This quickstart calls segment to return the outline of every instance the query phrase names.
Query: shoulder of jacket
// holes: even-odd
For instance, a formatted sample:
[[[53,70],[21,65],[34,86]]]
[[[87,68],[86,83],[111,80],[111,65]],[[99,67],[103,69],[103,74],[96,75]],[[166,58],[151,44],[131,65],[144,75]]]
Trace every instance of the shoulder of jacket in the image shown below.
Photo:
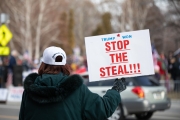
[[[37,73],[32,73],[30,74],[25,78],[24,83],[24,89],[28,89],[30,85],[34,83],[35,79],[39,76]]]
[[[80,75],[74,74],[72,75],[71,75],[67,77],[65,82],[61,84],[69,85],[67,86],[71,87],[69,86],[74,87],[74,89],[75,89],[83,84],[83,79]]]

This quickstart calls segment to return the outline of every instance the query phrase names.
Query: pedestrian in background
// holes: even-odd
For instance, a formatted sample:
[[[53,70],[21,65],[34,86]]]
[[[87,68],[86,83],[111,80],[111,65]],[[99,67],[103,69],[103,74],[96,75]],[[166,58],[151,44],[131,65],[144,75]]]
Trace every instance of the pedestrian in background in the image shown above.
[[[176,56],[176,58],[174,64],[175,68],[176,67],[175,71],[176,69],[176,74],[174,80],[174,91],[179,92],[180,92],[180,54],[179,52]]]
[[[2,88],[6,88],[6,84],[8,75],[8,65],[9,61],[8,57],[2,57],[2,60],[0,64],[0,73],[1,85],[0,85]]]
[[[170,90],[169,84],[169,80],[168,67],[168,61],[164,53],[161,53],[160,56],[160,58],[159,58],[157,63],[159,67],[159,71],[161,79],[160,77],[160,79],[164,81],[165,83],[165,85],[168,91]]]
[[[118,94],[126,89],[125,80],[124,78],[120,79],[115,79],[114,84],[111,89],[107,90],[106,94],[102,98],[97,94],[93,93],[83,84],[83,80],[81,76],[75,74],[71,76],[71,71],[70,67],[66,62],[66,54],[61,48],[52,46],[45,49],[43,54],[42,61],[38,73],[33,73],[27,76],[24,82],[24,89],[19,116],[19,120],[86,120],[84,119],[93,120],[103,120],[111,116],[121,101],[120,94]]]
[[[168,63],[166,58],[163,52],[162,54],[161,52],[160,57],[161,58],[159,58],[157,63],[159,67],[159,71],[161,78],[161,80],[166,80],[166,79],[168,75],[167,72],[168,74]]]
[[[14,68],[17,64],[17,61],[16,60],[18,56],[18,52],[15,50],[14,49],[11,53],[10,57],[9,58],[8,71],[8,76],[6,86],[7,88],[13,85],[14,84],[12,84],[14,80],[13,77],[14,79],[13,74]]]
[[[1,56],[0,58],[0,88],[3,87],[3,80],[4,82],[3,77],[3,64]]]
[[[12,72],[13,71],[13,67],[17,64],[16,59],[18,55],[17,51],[15,50],[14,49],[11,53],[10,57],[9,58],[9,65],[8,66],[9,72]]]

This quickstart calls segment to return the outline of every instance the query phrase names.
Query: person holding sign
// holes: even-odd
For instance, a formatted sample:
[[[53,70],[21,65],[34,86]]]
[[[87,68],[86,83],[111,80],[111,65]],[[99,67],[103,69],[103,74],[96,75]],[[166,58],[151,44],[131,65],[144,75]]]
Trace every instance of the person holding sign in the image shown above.
[[[86,119],[91,120],[101,120],[106,119],[111,116],[121,101],[120,94],[118,94],[126,89],[125,78],[115,79],[114,84],[111,89],[107,90],[106,94],[102,98],[97,94],[93,93],[88,89],[86,85],[83,84],[83,80],[81,76],[77,75],[78,74],[71,75],[71,70],[68,64],[66,64],[66,53],[61,48],[52,46],[45,49],[43,54],[42,61],[41,65],[38,71],[38,74],[36,73],[29,74],[25,79],[24,84],[24,90],[21,105],[19,116],[19,120],[78,120],[82,120]]]

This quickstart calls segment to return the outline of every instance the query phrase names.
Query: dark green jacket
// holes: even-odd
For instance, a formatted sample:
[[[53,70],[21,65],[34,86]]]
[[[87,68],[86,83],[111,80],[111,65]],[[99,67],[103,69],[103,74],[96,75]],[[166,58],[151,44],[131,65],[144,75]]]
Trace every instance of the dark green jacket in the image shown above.
[[[93,120],[103,120],[111,116],[120,102],[120,95],[117,91],[113,90],[108,90],[105,95],[101,97],[97,94],[93,93],[88,89],[86,85],[83,84],[83,79],[78,75],[65,76],[61,73],[55,75],[45,74],[41,76],[35,73],[34,73],[27,76],[24,83],[24,91],[22,99],[19,117],[19,120],[86,120],[84,119]]]

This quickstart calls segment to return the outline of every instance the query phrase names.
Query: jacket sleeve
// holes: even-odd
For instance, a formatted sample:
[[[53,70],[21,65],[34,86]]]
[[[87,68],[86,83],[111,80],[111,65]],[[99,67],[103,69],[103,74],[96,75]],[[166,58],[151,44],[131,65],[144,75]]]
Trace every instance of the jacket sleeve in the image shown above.
[[[83,115],[86,119],[95,120],[101,120],[105,119],[109,117],[113,114],[115,110],[118,106],[120,102],[120,96],[119,92],[116,91],[111,89],[107,90],[106,94],[102,97],[95,93],[93,93],[86,87],[88,86],[82,85],[83,91],[84,94],[82,95],[83,103],[82,108],[83,106]]]
[[[22,99],[20,109],[19,116],[19,120],[24,120],[24,116],[25,108],[25,102],[24,104],[25,100],[25,98],[26,94],[25,96],[26,92],[24,90],[22,97]]]

